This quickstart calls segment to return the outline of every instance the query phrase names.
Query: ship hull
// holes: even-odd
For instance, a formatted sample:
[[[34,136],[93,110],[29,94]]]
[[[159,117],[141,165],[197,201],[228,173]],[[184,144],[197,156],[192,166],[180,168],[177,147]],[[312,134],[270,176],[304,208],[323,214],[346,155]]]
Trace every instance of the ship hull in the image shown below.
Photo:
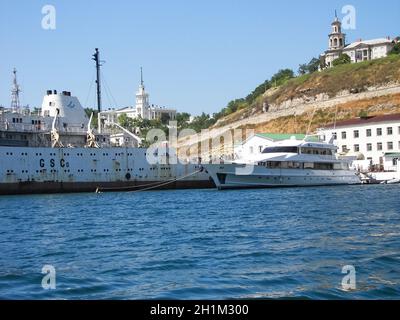
[[[171,163],[170,158],[160,157],[162,164],[150,164],[147,158],[148,149],[136,148],[101,148],[97,149],[85,148],[53,148],[5,147],[1,146],[0,151],[0,195],[50,193],[89,192],[101,191],[127,191],[194,188],[211,188],[215,186],[207,173],[201,171],[201,165],[189,163]]]
[[[167,184],[158,186],[164,182],[160,181],[141,182],[139,181],[131,182],[51,182],[32,182],[6,183],[0,184],[0,195],[38,194],[69,193],[92,192],[96,192],[139,191],[183,189],[200,189],[215,188],[215,185],[212,180],[193,180],[189,181],[175,181]]]

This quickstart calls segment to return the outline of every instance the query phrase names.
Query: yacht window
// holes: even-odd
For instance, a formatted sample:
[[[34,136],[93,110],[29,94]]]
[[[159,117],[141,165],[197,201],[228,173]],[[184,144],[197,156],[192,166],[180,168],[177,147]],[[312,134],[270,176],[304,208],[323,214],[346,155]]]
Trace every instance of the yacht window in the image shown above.
[[[301,169],[302,167],[302,163],[296,162],[287,162],[289,170],[290,169]]]
[[[315,163],[314,165],[314,169],[319,170],[333,170],[333,164],[331,163]]]
[[[310,163],[306,162],[304,164],[304,169],[314,169],[314,163]]]
[[[268,163],[267,161],[267,167],[270,168],[274,169],[276,168],[280,168],[280,162],[273,162],[269,161]]]
[[[289,162],[281,162],[281,168],[284,169],[288,169],[289,168],[288,163]]]
[[[302,148],[302,153],[305,154],[323,155],[332,155],[332,150],[324,148],[325,149],[311,148]]]
[[[335,163],[334,165],[333,163],[333,168],[334,170],[338,170],[342,169],[342,164],[340,163]]]
[[[296,147],[268,147],[264,149],[263,154],[272,153],[298,153],[298,148]]]

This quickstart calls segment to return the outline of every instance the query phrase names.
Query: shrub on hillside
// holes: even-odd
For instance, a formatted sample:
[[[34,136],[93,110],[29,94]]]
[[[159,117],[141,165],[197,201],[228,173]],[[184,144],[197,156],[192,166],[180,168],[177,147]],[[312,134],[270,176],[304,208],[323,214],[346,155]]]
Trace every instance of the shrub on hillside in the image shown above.
[[[333,61],[333,66],[337,66],[346,64],[350,64],[351,62],[351,57],[346,54],[341,54],[338,58]]]

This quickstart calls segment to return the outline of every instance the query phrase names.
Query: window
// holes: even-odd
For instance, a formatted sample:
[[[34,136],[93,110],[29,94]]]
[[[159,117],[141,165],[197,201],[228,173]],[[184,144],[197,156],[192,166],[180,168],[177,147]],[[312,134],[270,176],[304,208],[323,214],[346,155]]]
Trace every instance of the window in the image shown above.
[[[354,144],[354,152],[359,152],[360,151],[360,147],[357,143],[355,146]]]
[[[342,139],[346,139],[347,137],[347,135],[345,131],[344,131],[341,133]]]
[[[333,169],[333,164],[331,163],[315,163],[314,165],[314,169],[319,170],[333,170],[334,168]]]
[[[387,142],[387,149],[389,150],[393,150],[393,142]]]
[[[382,143],[377,143],[377,150],[380,151],[384,148],[383,147]]]
[[[359,138],[359,130],[354,130],[354,138]]]
[[[392,135],[393,133],[393,128],[392,127],[388,127],[387,130],[387,135]]]
[[[377,128],[377,136],[382,136],[382,128]]]
[[[372,151],[372,145],[373,144],[369,143],[367,145],[367,151]]]
[[[371,129],[367,129],[366,131],[366,135],[367,137],[371,137],[372,135],[372,130]]]
[[[336,140],[337,140],[337,134],[338,133],[334,132],[332,134],[333,139]]]
[[[266,147],[262,153],[266,154],[267,153],[298,153],[298,148],[296,147]]]
[[[345,145],[342,146],[342,151],[343,153],[347,153],[348,151],[347,146]]]
[[[309,163],[305,162],[304,165],[304,169],[314,169],[314,163]]]
[[[254,148],[252,146],[248,149],[250,150],[250,154],[253,154],[254,152]]]
[[[400,125],[398,128],[398,133],[400,136]]]
[[[259,153],[262,153],[263,149],[263,146],[259,146]]]

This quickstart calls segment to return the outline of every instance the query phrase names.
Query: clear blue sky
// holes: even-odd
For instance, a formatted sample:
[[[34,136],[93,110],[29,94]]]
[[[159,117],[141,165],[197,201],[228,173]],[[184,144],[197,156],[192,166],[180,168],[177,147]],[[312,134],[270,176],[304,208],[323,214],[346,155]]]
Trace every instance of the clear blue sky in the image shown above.
[[[43,95],[47,89],[67,90],[78,96],[82,104],[94,105],[94,87],[87,99],[94,74],[94,64],[90,57],[98,46],[106,63],[102,69],[111,92],[119,106],[133,105],[135,93],[140,80],[139,69],[143,66],[151,103],[171,107],[194,114],[203,112],[212,113],[218,111],[232,99],[245,96],[254,88],[281,68],[289,67],[297,71],[298,65],[308,61],[326,49],[331,22],[336,8],[341,18],[341,8],[347,4],[355,5],[357,16],[357,30],[347,30],[348,41],[400,35],[400,0],[367,1],[363,0],[339,1],[318,1],[216,0],[186,1],[182,0],[110,1],[80,0],[49,0],[45,1],[27,0],[0,0],[0,105],[10,105],[11,68],[17,67],[22,91],[22,103],[32,106],[40,106]],[[41,29],[42,7],[46,4],[53,4],[57,10],[57,30],[51,31]],[[104,94],[103,100],[106,107],[115,107],[113,100]]]

